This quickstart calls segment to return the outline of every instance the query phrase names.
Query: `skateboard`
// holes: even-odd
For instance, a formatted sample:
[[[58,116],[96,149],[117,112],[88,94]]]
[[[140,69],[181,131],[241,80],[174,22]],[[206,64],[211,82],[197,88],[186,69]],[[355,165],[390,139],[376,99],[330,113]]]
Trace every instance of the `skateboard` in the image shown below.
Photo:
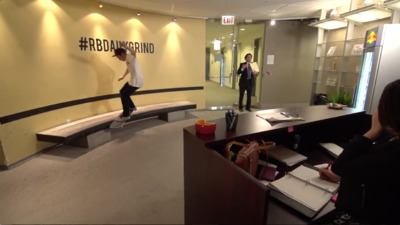
[[[124,121],[119,121],[115,120],[110,124],[110,128],[123,128],[123,125],[132,117],[128,116],[130,117],[126,120]],[[129,112],[130,114],[131,115],[133,111],[136,111],[136,108],[132,109],[131,108]],[[122,117],[122,113],[117,117],[118,119],[121,115]]]
[[[123,124],[124,125],[126,121],[118,121],[114,120],[110,125],[110,128],[123,128]]]

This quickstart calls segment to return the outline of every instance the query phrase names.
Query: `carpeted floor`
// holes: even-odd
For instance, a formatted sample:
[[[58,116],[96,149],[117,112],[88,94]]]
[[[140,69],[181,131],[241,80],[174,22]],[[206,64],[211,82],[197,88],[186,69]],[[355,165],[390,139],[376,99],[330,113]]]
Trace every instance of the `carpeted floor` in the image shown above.
[[[66,146],[60,146],[17,167],[7,171],[0,171],[0,223],[5,224],[153,224],[184,224],[183,159],[183,128],[192,125],[199,118],[210,120],[223,117],[225,111],[198,111],[189,111],[185,120],[169,123],[153,118],[134,122],[119,130],[112,130],[112,141],[90,151],[82,148]],[[222,88],[217,91],[212,88],[221,88],[213,83],[207,83],[206,87],[207,99],[207,106],[232,106],[237,96],[237,91],[227,88]],[[214,96],[219,96],[219,100]]]

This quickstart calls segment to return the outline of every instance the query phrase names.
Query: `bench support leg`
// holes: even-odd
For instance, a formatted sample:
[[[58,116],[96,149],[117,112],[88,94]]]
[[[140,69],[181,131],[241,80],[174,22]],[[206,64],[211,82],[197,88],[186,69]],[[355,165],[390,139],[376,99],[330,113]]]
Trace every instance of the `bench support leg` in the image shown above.
[[[107,128],[106,130],[102,130],[83,137],[77,139],[70,143],[68,144],[70,145],[82,147],[86,148],[91,149],[95,148],[101,145],[110,141],[111,139],[111,133]]]
[[[165,113],[160,115],[159,118],[168,122],[172,122],[184,119],[186,116],[186,111],[175,111],[177,112],[173,112]]]

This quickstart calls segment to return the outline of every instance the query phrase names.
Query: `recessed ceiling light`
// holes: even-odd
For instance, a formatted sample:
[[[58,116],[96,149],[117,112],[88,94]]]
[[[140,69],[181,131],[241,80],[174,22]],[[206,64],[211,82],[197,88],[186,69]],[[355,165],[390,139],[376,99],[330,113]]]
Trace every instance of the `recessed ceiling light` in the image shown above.
[[[365,7],[348,12],[341,15],[343,18],[357,22],[361,22],[361,23],[373,21],[382,19],[390,17],[392,14],[392,12],[386,8],[375,5],[371,5],[366,7]]]
[[[339,18],[330,18],[325,20],[317,21],[315,22],[310,24],[310,26],[316,27],[328,30],[332,30],[342,28],[347,26],[347,21],[343,19]]]
[[[330,14],[331,17],[337,16],[338,14],[337,10],[336,9],[336,8],[332,10]]]

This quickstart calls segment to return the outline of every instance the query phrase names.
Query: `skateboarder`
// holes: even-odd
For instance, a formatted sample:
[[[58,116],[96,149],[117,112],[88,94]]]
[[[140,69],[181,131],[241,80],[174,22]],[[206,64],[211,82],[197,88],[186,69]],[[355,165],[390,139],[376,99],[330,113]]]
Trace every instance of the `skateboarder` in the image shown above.
[[[130,73],[130,78],[123,86],[120,91],[120,95],[123,108],[123,111],[120,116],[115,119],[115,121],[123,123],[129,119],[132,112],[136,110],[136,107],[130,97],[135,91],[144,85],[144,81],[143,74],[136,56],[136,50],[132,48],[127,46],[125,42],[119,42],[121,47],[116,49],[115,49],[113,57],[117,57],[120,60],[126,62],[127,68],[125,72],[118,80],[119,81],[123,80]],[[131,54],[127,54],[126,50],[128,49]]]

